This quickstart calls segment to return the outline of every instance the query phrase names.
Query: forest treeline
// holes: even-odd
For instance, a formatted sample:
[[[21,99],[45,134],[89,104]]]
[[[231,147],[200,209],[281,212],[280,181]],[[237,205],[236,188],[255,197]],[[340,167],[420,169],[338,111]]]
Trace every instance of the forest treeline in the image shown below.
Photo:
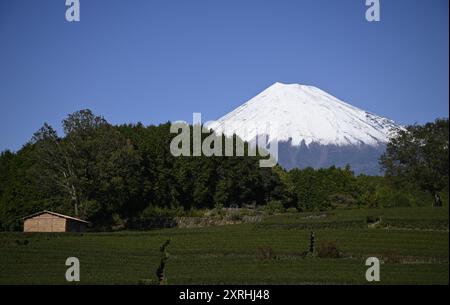
[[[133,227],[133,223],[166,213],[173,215],[189,215],[199,210],[235,206],[269,206],[300,211],[328,210],[339,206],[348,207],[382,207],[432,205],[438,206],[448,201],[448,119],[440,119],[422,126],[412,125],[389,143],[386,153],[380,160],[386,176],[355,176],[350,167],[342,168],[315,169],[309,168],[286,171],[278,166],[271,168],[259,168],[260,156],[228,157],[174,157],[170,152],[170,144],[176,134],[170,133],[170,122],[152,127],[140,123],[115,126],[88,110],[82,110],[69,115],[62,123],[63,136],[59,136],[53,127],[45,123],[18,152],[5,151],[0,154],[0,230],[16,230],[21,228],[21,218],[41,210],[50,210],[87,219],[95,225],[104,227],[113,226]],[[222,141],[230,140],[220,135]],[[245,142],[245,151],[250,147]]]

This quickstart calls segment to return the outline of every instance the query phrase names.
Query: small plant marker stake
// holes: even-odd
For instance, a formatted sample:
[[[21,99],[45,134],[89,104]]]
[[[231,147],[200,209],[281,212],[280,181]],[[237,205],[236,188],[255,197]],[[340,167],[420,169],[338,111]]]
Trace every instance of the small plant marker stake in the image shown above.
[[[311,232],[310,237],[310,245],[309,252],[312,254],[314,254],[315,247],[314,243],[315,245],[315,233],[313,232]]]
[[[156,272],[157,277],[160,285],[168,284],[167,283],[167,279],[165,275],[165,266],[168,260],[170,255],[167,251],[167,247],[170,243],[170,239],[169,239],[160,247],[161,257],[161,259],[160,264]]]

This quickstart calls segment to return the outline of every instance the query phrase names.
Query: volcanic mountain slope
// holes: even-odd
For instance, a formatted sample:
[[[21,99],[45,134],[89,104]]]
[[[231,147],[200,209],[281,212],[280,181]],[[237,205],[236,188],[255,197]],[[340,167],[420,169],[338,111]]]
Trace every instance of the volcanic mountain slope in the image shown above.
[[[288,169],[296,167],[302,168],[310,166],[315,168],[328,167],[334,165],[341,167],[350,164],[352,168],[357,174],[362,173],[373,175],[379,174],[378,158],[383,153],[390,138],[403,127],[389,119],[381,117],[348,104],[316,87],[296,84],[286,84],[276,83],[250,100],[218,120],[206,126],[216,132],[228,135],[236,134],[246,141],[254,142],[257,134],[267,135],[270,141],[276,140],[279,144],[279,164]]]

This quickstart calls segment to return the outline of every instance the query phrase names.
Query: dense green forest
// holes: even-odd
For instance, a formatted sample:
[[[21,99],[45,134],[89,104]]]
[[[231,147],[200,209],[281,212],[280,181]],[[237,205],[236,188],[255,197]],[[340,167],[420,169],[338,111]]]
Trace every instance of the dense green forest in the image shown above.
[[[126,228],[133,227],[133,223],[164,214],[177,215],[193,215],[195,211],[223,207],[238,206],[269,207],[276,211],[303,211],[326,210],[338,207],[383,207],[432,205],[439,206],[448,201],[448,118],[420,126],[410,126],[389,143],[386,153],[380,161],[386,175],[380,176],[355,176],[350,167],[342,168],[314,169],[310,168],[287,171],[277,166],[273,168],[259,168],[260,156],[230,157],[174,157],[170,152],[170,144],[176,134],[170,133],[170,122],[153,127],[140,124],[113,126],[102,117],[94,115],[90,110],[82,110],[69,115],[62,123],[64,135],[60,137],[53,128],[46,123],[18,152],[3,151],[0,156],[0,229],[5,230],[17,230],[21,228],[21,218],[32,213],[45,209],[81,217],[90,221],[96,226],[109,227],[119,225]],[[245,143],[245,151],[251,148]]]

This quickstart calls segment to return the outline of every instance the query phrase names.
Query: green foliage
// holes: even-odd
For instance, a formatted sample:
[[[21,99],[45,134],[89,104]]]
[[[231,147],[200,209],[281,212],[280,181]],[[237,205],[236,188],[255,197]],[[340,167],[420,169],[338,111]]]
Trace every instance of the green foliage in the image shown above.
[[[46,124],[36,132],[29,143],[15,153],[7,151],[0,153],[0,230],[21,230],[21,217],[46,209],[70,215],[77,215],[90,221],[99,229],[135,228],[154,218],[171,218],[181,216],[203,216],[206,210],[213,210],[208,214],[214,217],[223,217],[224,209],[231,207],[241,207],[240,214],[232,217],[243,217],[243,207],[262,210],[269,214],[333,210],[337,208],[352,208],[365,206],[369,208],[422,206],[431,205],[436,194],[445,205],[448,201],[448,120],[441,120],[422,126],[414,126],[402,133],[389,144],[386,154],[382,159],[386,169],[387,177],[355,176],[350,167],[321,169],[306,168],[287,171],[278,166],[271,168],[259,168],[260,157],[224,157],[220,156],[174,157],[170,152],[170,143],[177,134],[170,133],[170,122],[153,127],[141,124],[113,126],[102,117],[94,115],[90,110],[81,110],[69,115],[62,123],[64,134],[60,137],[51,126]],[[205,130],[201,138],[215,137],[216,142],[241,141],[238,137],[226,138]],[[188,126],[191,132],[190,151],[193,152],[192,127]],[[249,150],[249,145],[244,143],[245,152]]]
[[[437,119],[435,122],[422,125],[407,126],[407,130],[400,131],[398,135],[391,140],[387,147],[386,153],[381,157],[380,162],[386,172],[387,176],[392,178],[398,185],[410,181],[419,186],[422,190],[430,193],[434,199],[434,205],[438,207],[442,205],[440,193],[443,189],[448,188],[449,176],[449,123],[448,119]]]
[[[272,247],[268,246],[261,246],[257,248],[257,259],[263,261],[269,260],[273,260],[277,259],[277,257]]]
[[[356,179],[351,171],[349,167],[343,169],[332,167],[331,168],[315,170],[313,168],[299,169],[293,169],[288,173],[290,186],[287,188],[292,190],[294,201],[299,211],[327,210],[340,205],[352,205],[356,203],[354,197],[357,193],[356,184]]]
[[[336,242],[332,241],[320,241],[315,249],[315,255],[320,258],[329,258],[333,259],[340,258],[342,255],[340,251],[339,251],[337,247]]]
[[[281,201],[269,201],[264,208],[264,210],[267,214],[271,215],[285,212],[285,209]]]
[[[286,211],[288,213],[292,213],[290,214],[296,213],[298,212],[297,208],[293,207],[289,207],[291,208],[287,208]]]
[[[279,200],[283,197],[282,184],[278,175],[269,168],[259,168],[259,157],[205,157],[174,157],[170,151],[170,144],[176,134],[170,134],[170,122],[158,126],[130,125],[112,126],[104,118],[95,115],[89,110],[82,110],[69,115],[63,122],[64,136],[59,136],[51,126],[46,124],[35,133],[31,141],[16,153],[4,152],[0,155],[0,224],[2,230],[16,230],[21,228],[21,217],[45,209],[85,218],[100,228],[115,227],[133,227],[133,222],[153,217],[170,217],[196,214],[195,210],[212,209],[217,203],[225,207],[252,204],[262,205],[271,200]],[[213,133],[204,131],[202,138],[209,136]],[[224,136],[215,136],[218,141],[225,141]]]
[[[139,216],[141,220],[146,220],[151,219],[157,217],[162,217],[171,218],[181,216],[185,216],[185,211],[178,207],[178,208],[165,207],[151,206],[147,206],[142,212]]]
[[[403,228],[431,231],[430,230],[448,231],[448,205],[441,210],[435,210],[428,205],[424,207],[376,208],[338,209],[331,211],[316,213],[314,212],[272,216],[267,218],[261,223],[255,225],[264,228],[270,227],[275,228],[289,228],[296,231],[311,230],[316,231],[320,229],[346,229],[350,230],[367,229],[368,224],[373,224],[380,220],[380,226]]]
[[[29,234],[10,232],[0,232],[0,284],[31,284],[62,285],[67,284],[64,275],[66,268],[64,261],[68,255],[79,257],[82,261],[82,271],[81,284],[135,284],[141,279],[150,278],[154,281],[142,281],[141,284],[159,284],[154,274],[161,260],[160,246],[168,239],[172,239],[169,250],[171,257],[166,267],[166,274],[171,285],[192,284],[320,284],[367,284],[364,274],[366,269],[364,262],[367,257],[375,256],[385,261],[394,257],[400,258],[389,264],[382,265],[382,284],[449,284],[449,255],[448,208],[436,209],[429,207],[375,209],[341,209],[325,212],[328,216],[323,218],[305,218],[310,215],[323,215],[316,213],[281,214],[269,217],[260,224],[248,224],[185,229],[177,228],[147,231],[125,231],[109,233],[63,234]],[[345,254],[343,259],[302,259],[302,252],[308,249],[311,230],[296,229],[307,223],[315,227],[317,247],[321,240],[335,241],[339,251]],[[378,216],[395,229],[391,231],[387,228],[371,229],[367,228],[366,217],[371,215]],[[257,249],[261,246],[271,247],[276,254],[277,260],[257,260]],[[350,228],[340,225],[349,221],[361,221],[366,226]],[[318,228],[322,222],[328,222],[328,228]],[[28,245],[17,245],[16,240],[22,243],[29,239]],[[435,228],[437,222],[443,226]]]
[[[54,192],[72,204],[73,208],[64,212],[88,219],[95,219],[99,222],[113,223],[112,214],[126,214],[126,210],[131,210],[139,192],[140,166],[140,156],[131,144],[114,126],[110,125],[101,117],[96,116],[89,110],[82,110],[69,115],[67,119],[63,120],[64,137],[60,138],[50,125],[45,124],[39,131],[35,133],[30,143],[34,152],[30,157],[34,164],[29,169],[37,186],[51,198]]]

